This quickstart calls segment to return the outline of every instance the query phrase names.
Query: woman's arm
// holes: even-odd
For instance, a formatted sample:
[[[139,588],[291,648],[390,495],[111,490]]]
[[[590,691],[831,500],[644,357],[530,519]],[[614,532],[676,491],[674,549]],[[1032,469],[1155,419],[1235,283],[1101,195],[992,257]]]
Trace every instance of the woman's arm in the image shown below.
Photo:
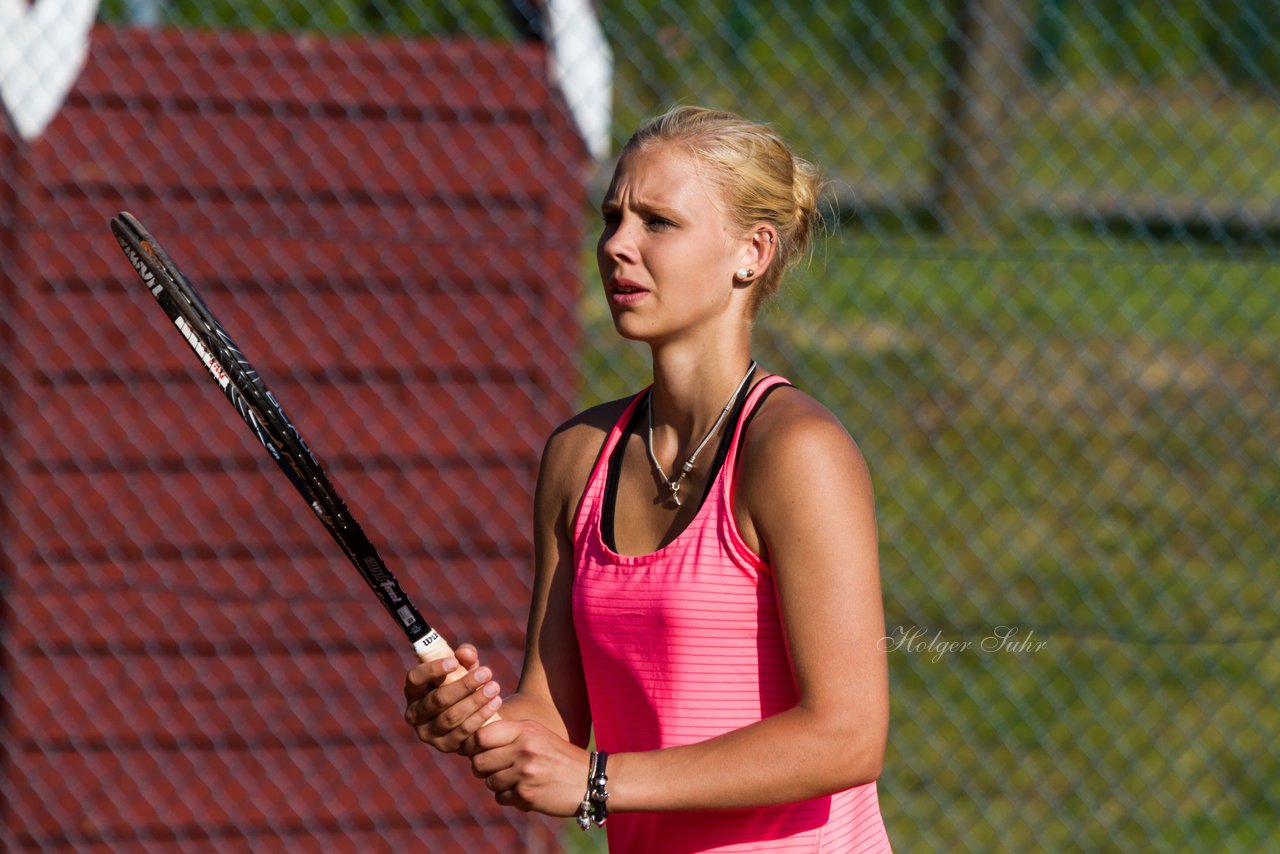
[[[887,668],[872,490],[865,463],[849,436],[829,412],[805,395],[789,390],[774,394],[750,427],[738,481],[734,512],[745,540],[759,551],[765,549],[774,568],[780,610],[799,693],[795,707],[751,725],[697,744],[657,751],[611,755],[608,768],[611,810],[660,810],[746,807],[803,800],[874,780],[880,773],[888,726]],[[585,754],[531,725],[515,722],[478,735],[479,746],[504,745],[473,757],[473,767],[499,795],[499,802],[561,815],[573,814],[585,786]]]
[[[489,668],[479,666],[478,656],[469,644],[457,649],[458,664],[469,671],[465,678],[442,686],[447,662],[431,662],[414,667],[405,679],[406,719],[415,729],[419,739],[445,752],[473,753],[476,747],[470,739],[500,707],[503,720],[532,720],[562,738],[583,746],[588,742],[590,725],[581,661],[571,615],[573,515],[601,442],[619,410],[616,402],[587,411],[559,428],[549,439],[543,451],[535,494],[534,519],[535,576],[527,632],[524,666],[517,693],[501,699]]]
[[[507,718],[533,720],[579,747],[587,744],[590,734],[590,721],[581,658],[572,616],[573,551],[572,530],[577,505],[604,434],[590,423],[594,414],[591,410],[555,432],[547,443],[540,469],[534,516],[535,577],[522,673],[516,695],[506,699]]]

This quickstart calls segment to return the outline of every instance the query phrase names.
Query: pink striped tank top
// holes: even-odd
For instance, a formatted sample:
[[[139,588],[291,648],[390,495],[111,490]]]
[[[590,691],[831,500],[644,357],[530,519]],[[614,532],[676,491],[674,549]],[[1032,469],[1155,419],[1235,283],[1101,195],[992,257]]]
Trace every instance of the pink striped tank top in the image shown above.
[[[737,450],[748,416],[739,416],[723,463],[693,521],[672,542],[651,554],[624,556],[607,546],[601,531],[610,458],[646,395],[642,393],[633,400],[608,436],[585,489],[575,521],[573,611],[597,745],[607,752],[646,751],[700,742],[793,707],[798,697],[786,652],[770,566],[748,548],[734,523],[730,503]],[[890,850],[880,813],[874,781],[833,795],[796,803],[748,809],[613,814],[606,825],[610,854],[673,854],[679,852],[885,852]],[[786,382],[773,375],[755,385],[741,411],[752,413],[767,389]]]

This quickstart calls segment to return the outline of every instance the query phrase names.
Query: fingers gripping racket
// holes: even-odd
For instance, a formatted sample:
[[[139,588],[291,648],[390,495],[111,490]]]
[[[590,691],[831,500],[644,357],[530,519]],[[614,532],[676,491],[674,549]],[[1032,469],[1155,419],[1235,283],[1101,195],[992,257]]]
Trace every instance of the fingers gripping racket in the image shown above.
[[[124,253],[145,284],[238,413],[304,499],[410,641],[418,657],[425,662],[453,655],[450,646],[426,621],[404,592],[300,435],[264,382],[188,281],[156,241],[131,214],[123,212],[111,220],[111,228]],[[462,668],[456,669],[449,680],[463,676]]]

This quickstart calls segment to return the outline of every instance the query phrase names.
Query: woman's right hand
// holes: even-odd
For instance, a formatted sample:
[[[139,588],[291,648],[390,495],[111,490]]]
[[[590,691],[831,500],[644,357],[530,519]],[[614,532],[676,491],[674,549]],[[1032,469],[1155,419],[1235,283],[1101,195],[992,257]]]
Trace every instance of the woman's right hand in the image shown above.
[[[462,746],[501,706],[500,687],[492,678],[490,668],[479,666],[477,649],[468,643],[456,649],[453,657],[418,664],[407,673],[404,686],[404,696],[406,701],[405,720],[413,728],[419,740],[444,753],[462,752],[465,756],[471,753]],[[451,675],[460,670],[465,674],[460,678]]]

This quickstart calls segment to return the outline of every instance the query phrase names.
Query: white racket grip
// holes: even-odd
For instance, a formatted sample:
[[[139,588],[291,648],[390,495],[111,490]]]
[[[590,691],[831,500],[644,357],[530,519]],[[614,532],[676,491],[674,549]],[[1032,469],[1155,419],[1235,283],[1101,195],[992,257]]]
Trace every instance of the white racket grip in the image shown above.
[[[454,656],[453,649],[436,630],[432,629],[429,633],[414,643],[414,651],[421,662],[425,663]],[[463,678],[468,671],[463,667],[459,666],[445,676],[443,684],[448,684]],[[495,714],[486,721],[486,725],[500,719],[499,715]]]
[[[420,661],[424,663],[453,656],[453,649],[436,630],[433,629],[413,644],[414,650]],[[446,677],[446,682],[452,681],[457,678],[456,671]]]

